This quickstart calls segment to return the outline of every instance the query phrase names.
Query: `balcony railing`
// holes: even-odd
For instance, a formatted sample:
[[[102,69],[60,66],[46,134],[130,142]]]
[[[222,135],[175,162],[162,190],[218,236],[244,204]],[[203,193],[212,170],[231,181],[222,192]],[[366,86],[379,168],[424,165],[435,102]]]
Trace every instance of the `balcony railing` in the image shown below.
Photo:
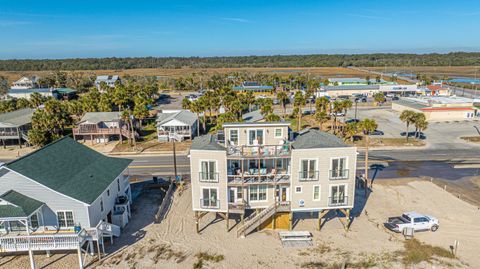
[[[231,146],[228,147],[227,155],[231,156],[248,157],[286,157],[290,156],[291,150],[291,145],[286,144],[284,145],[253,145]]]
[[[280,184],[285,183],[289,183],[290,181],[290,175],[288,174],[241,174],[239,175],[229,175],[227,176],[229,185],[230,184],[242,184],[242,182],[245,184],[264,184],[271,183],[271,184],[275,183]]]
[[[300,171],[299,174],[299,181],[315,181],[319,180],[319,171]]]
[[[129,131],[127,129],[121,128],[83,128],[79,127],[81,128],[73,128],[72,130],[73,134],[78,135],[92,135],[96,134],[103,135],[122,135],[127,136],[127,137],[131,135]]]
[[[199,172],[199,181],[202,182],[212,182],[214,183],[219,182],[219,173],[217,172]]]
[[[19,136],[19,133],[15,131],[0,131],[0,136]]]
[[[338,197],[329,197],[328,200],[328,206],[331,207],[337,207],[344,206],[348,205],[348,196],[340,196]]]
[[[220,201],[217,199],[200,199],[200,206],[201,208],[210,209],[219,209],[220,207]]]
[[[158,135],[163,136],[167,136],[176,134],[177,135],[187,135],[187,136],[191,135],[191,131],[189,130],[180,130],[174,131],[158,130]]]
[[[330,170],[330,178],[331,180],[335,180],[348,179],[349,175],[349,170],[347,169],[340,170],[334,169],[336,170]]]

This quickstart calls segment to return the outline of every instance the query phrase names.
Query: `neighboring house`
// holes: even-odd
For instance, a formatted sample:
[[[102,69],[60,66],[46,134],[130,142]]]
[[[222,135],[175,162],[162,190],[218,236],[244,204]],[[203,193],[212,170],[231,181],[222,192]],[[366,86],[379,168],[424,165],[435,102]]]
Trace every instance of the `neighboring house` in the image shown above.
[[[28,142],[28,131],[30,130],[31,126],[32,117],[36,109],[25,108],[11,112],[0,114],[0,139],[4,147],[6,141],[18,142],[19,145],[22,146],[22,141]]]
[[[16,81],[12,83],[12,89],[29,89],[36,88],[39,86],[38,83],[39,77],[35,76],[29,76],[27,77],[23,77]]]
[[[289,135],[289,123],[279,122],[257,122],[253,123],[224,123],[225,144],[219,144],[213,135],[206,135],[195,138],[190,149],[190,164],[192,191],[192,205],[197,221],[197,232],[199,219],[207,212],[216,212],[228,220],[232,214],[240,215],[242,222],[238,227],[237,236],[244,236],[259,227],[269,227],[291,229],[294,219],[308,216],[307,211],[318,217],[319,221],[331,210],[338,211],[346,217],[348,226],[350,209],[354,206],[356,171],[356,148],[345,144],[342,140],[333,135],[312,129],[300,132],[294,140]],[[247,210],[255,210],[248,219],[244,219]]]
[[[232,90],[245,92],[247,91],[260,92],[269,92],[273,90],[274,88],[273,86],[263,85],[261,85],[257,82],[248,81],[244,81],[241,86],[234,86]]]
[[[198,118],[196,114],[191,112],[188,110],[163,110],[162,112],[157,114],[157,120],[156,118],[158,139],[160,141],[170,141],[171,139],[182,140],[187,138],[192,139],[197,133],[197,124]]]
[[[53,97],[59,100],[69,100],[73,99],[77,96],[76,91],[70,88],[43,88],[21,89],[13,89],[13,88],[8,91],[7,95],[12,98],[23,98],[30,99],[33,93],[37,93],[45,97]]]
[[[119,76],[117,75],[104,75],[100,76],[97,76],[97,77],[95,81],[95,85],[100,91],[100,85],[103,81],[108,87],[114,88],[112,87],[115,87],[115,84],[118,80],[119,84],[121,81]]]
[[[474,99],[454,96],[425,96],[421,97],[407,97],[392,102],[392,109],[400,113],[406,110],[411,110],[418,113],[423,113],[427,121],[435,121],[439,122],[443,121],[464,120],[477,118],[479,114],[479,109],[474,104]]]
[[[260,110],[256,110],[249,112],[242,115],[242,118],[244,122],[257,122],[264,121],[264,117],[261,112]]]
[[[102,221],[123,227],[130,217],[131,193],[127,168],[131,161],[127,159],[108,157],[74,141],[68,137],[64,137],[40,149],[0,167],[0,234],[14,235],[23,234],[38,234],[47,233],[52,234],[56,231],[75,233],[82,229],[88,229],[96,226]],[[0,244],[0,249],[5,246]]]
[[[133,136],[121,116],[121,112],[87,112],[77,124],[77,128],[73,128],[73,135],[74,139],[91,140],[92,143],[106,143],[117,138],[122,142],[124,137],[128,138]]]

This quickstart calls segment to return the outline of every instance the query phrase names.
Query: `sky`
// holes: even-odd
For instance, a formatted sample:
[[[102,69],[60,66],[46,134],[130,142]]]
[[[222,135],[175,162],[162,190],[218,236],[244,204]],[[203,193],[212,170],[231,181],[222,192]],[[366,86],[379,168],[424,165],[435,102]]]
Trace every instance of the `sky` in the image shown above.
[[[480,51],[480,1],[458,0],[454,1],[426,0],[345,1],[275,0],[268,1],[258,0],[199,0],[195,1],[177,0],[168,1],[158,0],[101,1],[85,0],[38,1],[0,0],[0,59],[113,57],[217,56],[297,54],[326,53],[330,54],[349,53],[401,52],[418,53],[461,51]]]

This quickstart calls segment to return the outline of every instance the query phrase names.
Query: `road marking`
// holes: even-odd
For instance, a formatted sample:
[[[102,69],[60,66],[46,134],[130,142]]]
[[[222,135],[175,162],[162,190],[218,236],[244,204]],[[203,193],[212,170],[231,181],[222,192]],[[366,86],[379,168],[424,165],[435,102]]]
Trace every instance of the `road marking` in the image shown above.
[[[174,166],[172,165],[132,165],[134,166],[129,166],[129,168],[170,168]],[[190,165],[177,165],[177,167],[190,167]]]

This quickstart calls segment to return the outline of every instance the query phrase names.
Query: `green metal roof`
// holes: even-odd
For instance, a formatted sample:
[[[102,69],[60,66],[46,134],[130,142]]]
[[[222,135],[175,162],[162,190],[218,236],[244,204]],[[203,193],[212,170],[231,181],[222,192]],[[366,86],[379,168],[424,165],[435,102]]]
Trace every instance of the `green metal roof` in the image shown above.
[[[64,94],[68,94],[76,92],[76,90],[69,88],[56,88],[55,91],[57,91],[59,93]]]
[[[128,166],[133,161],[128,159],[109,157],[95,151],[75,141],[69,137],[64,137],[40,149],[11,162],[5,165],[6,167],[23,175],[49,188],[65,195],[83,202],[89,204],[95,201],[100,195]]]
[[[306,130],[300,131],[294,142],[292,144],[293,149],[302,149],[323,148],[332,148],[349,147],[349,145],[345,144],[341,139],[334,135],[317,130],[313,129]]]
[[[13,126],[21,126],[30,123],[34,112],[35,112],[35,109],[27,108],[23,109],[22,109],[14,111],[1,114],[0,115],[0,123]]]
[[[4,205],[0,205],[0,217],[27,217],[40,208],[44,203],[24,195],[13,190],[11,190],[0,196],[0,200],[4,200],[10,204]]]

